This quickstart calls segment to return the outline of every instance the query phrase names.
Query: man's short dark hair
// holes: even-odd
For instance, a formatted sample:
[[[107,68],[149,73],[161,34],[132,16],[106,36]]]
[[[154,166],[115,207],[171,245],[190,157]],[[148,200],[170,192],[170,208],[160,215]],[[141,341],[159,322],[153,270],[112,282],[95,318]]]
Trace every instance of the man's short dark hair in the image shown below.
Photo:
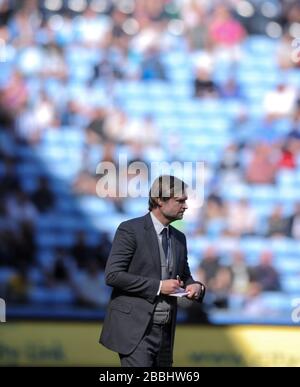
[[[149,199],[148,203],[149,211],[152,211],[153,209],[158,207],[158,199],[165,201],[169,200],[172,197],[180,197],[184,194],[187,187],[186,183],[180,179],[174,176],[170,175],[162,175],[157,178],[154,181],[149,192]]]

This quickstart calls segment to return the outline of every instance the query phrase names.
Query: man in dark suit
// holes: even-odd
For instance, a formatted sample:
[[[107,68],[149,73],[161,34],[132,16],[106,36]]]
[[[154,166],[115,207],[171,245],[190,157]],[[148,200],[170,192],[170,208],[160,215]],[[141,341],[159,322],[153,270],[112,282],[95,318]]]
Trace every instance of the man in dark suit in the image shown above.
[[[187,249],[185,235],[169,224],[174,221],[182,218],[187,206],[186,183],[173,176],[163,175],[154,181],[149,194],[149,213],[145,216],[124,222],[119,226],[114,239],[111,252],[106,265],[106,281],[108,285],[114,287],[105,319],[100,341],[106,347],[119,353],[122,366],[135,367],[172,367],[177,305],[177,297],[172,296],[182,285],[188,293],[187,297],[192,300],[202,301],[205,291],[204,285],[194,280],[191,275],[187,259]]]

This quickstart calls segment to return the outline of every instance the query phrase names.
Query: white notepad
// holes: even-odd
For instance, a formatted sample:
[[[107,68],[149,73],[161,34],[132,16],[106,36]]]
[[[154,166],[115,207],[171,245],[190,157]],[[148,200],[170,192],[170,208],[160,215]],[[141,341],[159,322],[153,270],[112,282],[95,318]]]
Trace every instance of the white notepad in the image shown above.
[[[183,288],[180,287],[175,293],[169,294],[169,296],[179,297],[183,297],[188,295],[190,293],[188,292]]]

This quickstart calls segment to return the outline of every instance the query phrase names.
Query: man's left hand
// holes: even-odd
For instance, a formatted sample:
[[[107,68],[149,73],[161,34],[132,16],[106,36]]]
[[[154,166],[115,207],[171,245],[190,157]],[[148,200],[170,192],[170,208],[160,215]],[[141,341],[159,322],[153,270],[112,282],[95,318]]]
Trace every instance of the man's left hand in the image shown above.
[[[197,300],[199,297],[201,293],[201,285],[197,283],[188,285],[187,286],[185,290],[189,292],[189,295],[187,295],[187,299],[188,298],[192,300]]]

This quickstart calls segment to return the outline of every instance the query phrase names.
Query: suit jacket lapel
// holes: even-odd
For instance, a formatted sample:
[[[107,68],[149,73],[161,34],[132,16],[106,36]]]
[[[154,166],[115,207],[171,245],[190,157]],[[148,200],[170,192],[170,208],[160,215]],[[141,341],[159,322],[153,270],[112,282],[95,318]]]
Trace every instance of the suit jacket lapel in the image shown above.
[[[145,215],[145,231],[144,229],[145,235],[145,240],[149,250],[151,253],[153,261],[157,276],[160,278],[161,276],[161,268],[160,255],[158,241],[157,237],[152,220],[150,214]]]

